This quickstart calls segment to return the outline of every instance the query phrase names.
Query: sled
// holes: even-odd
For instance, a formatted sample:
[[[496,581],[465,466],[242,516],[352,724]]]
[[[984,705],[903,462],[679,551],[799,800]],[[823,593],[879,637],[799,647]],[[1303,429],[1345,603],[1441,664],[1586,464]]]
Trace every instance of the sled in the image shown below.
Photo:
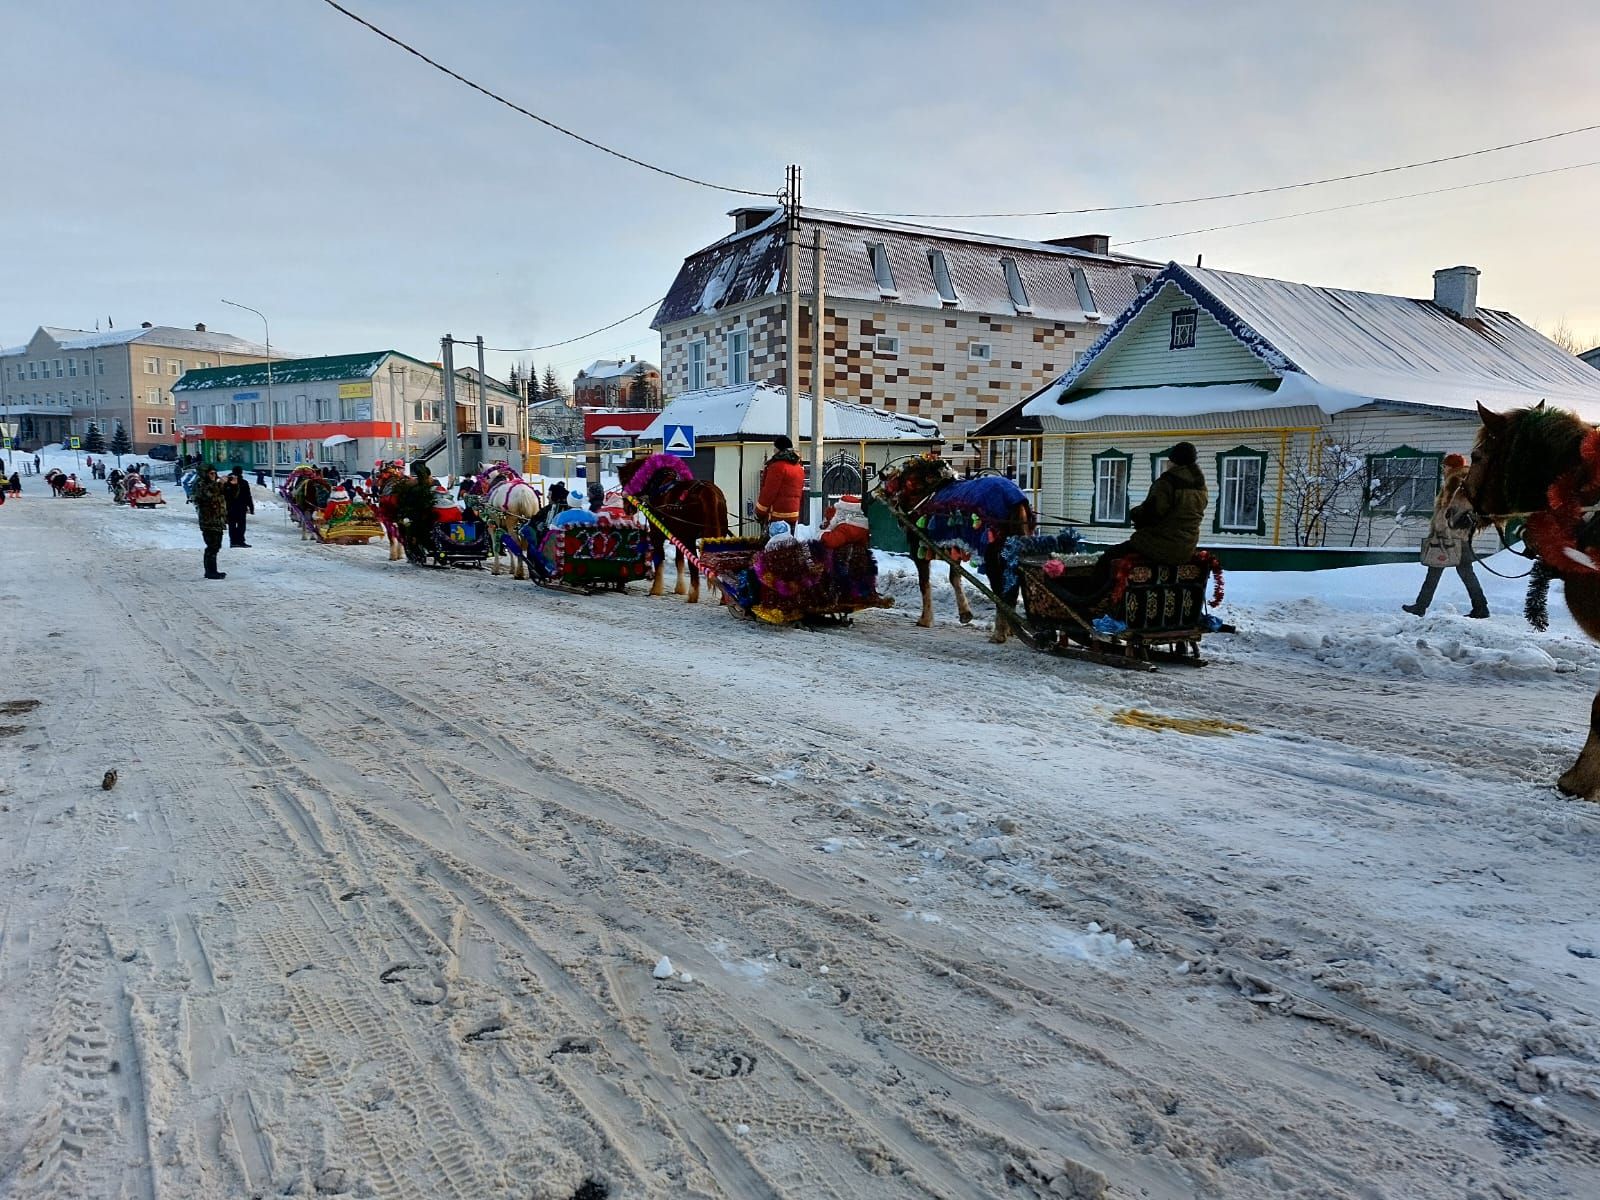
[[[853,614],[867,609],[892,607],[893,599],[876,593],[877,567],[870,547],[861,543],[829,548],[819,540],[801,542],[791,539],[782,547],[770,547],[765,539],[734,537],[702,540],[699,555],[701,570],[711,576],[722,596],[721,602],[736,614],[774,625],[850,624]]]
[[[1202,550],[1188,563],[1175,566],[1149,563],[1133,556],[1119,561],[1108,584],[1097,582],[1098,554],[1027,556],[1018,561],[1023,621],[1037,649],[1104,665],[1152,671],[1157,663],[1195,667],[1205,666],[1200,644],[1208,634],[1234,632],[1234,628],[1206,612],[1205,586],[1209,576],[1218,580],[1215,598],[1220,600],[1220,569],[1210,554]]]
[[[596,523],[576,523],[543,528],[532,521],[525,522],[515,534],[502,534],[503,544],[512,557],[524,563],[532,582],[544,587],[584,595],[608,591],[625,591],[628,583],[650,576],[650,543],[646,531],[629,521],[613,521],[603,514]]]
[[[408,545],[407,552],[418,565],[433,565],[439,567],[477,567],[490,555],[490,533],[487,524],[479,518],[466,516],[460,520],[438,521],[433,528],[431,542],[415,556]]]

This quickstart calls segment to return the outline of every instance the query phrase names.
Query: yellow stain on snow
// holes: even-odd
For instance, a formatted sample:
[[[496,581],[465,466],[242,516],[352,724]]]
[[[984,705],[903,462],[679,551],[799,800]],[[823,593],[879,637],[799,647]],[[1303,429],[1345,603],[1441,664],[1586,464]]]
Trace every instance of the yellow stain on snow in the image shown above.
[[[1160,732],[1170,730],[1197,736],[1228,736],[1235,733],[1251,733],[1255,731],[1248,726],[1215,718],[1189,718],[1168,716],[1137,709],[1123,709],[1112,714],[1111,720],[1115,723],[1134,728]]]

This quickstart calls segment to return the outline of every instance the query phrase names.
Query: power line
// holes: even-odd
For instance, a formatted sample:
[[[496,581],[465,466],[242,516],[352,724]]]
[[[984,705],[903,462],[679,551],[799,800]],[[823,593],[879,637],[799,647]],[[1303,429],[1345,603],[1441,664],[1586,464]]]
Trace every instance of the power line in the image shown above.
[[[602,144],[529,110],[431,58],[413,46],[394,36],[333,0],[323,0],[333,9],[444,74],[497,102],[561,134],[618,159],[668,177],[714,190],[771,200],[772,193],[722,185],[677,172],[642,160]]]
[[[1533,178],[1600,166],[1600,159],[1587,162],[1451,186],[1315,209],[1173,233],[1119,241],[1118,246],[1135,245],[1322,214],[1482,187],[1506,182]]]
[[[880,213],[850,212],[846,215],[892,219],[975,219],[1030,218],[1117,212],[1176,206],[1261,195],[1363,179],[1457,161],[1600,130],[1599,123],[1548,134],[1465,152],[1376,169],[1281,185],[1170,200],[1032,212],[926,213]]]
[[[583,340],[607,331],[634,319],[660,304],[663,300],[659,299],[647,304],[634,312],[607,325],[577,336],[550,343],[530,347],[514,348],[485,347],[485,350],[504,353],[528,353],[555,348]]]

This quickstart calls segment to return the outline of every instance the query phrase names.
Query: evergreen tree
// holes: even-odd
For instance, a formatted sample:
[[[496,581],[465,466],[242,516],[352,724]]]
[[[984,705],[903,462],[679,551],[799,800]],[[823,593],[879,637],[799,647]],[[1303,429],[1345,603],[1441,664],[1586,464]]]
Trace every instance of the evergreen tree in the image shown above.
[[[553,366],[547,366],[543,375],[541,391],[543,400],[551,400],[559,398],[563,400],[567,399],[567,392],[555,373]]]
[[[106,449],[106,443],[96,423],[90,423],[83,441],[83,449],[89,453],[103,453]]]
[[[656,407],[658,398],[656,392],[654,383],[645,372],[640,372],[635,379],[629,393],[631,407],[641,409],[650,409]]]
[[[109,445],[109,451],[118,458],[118,465],[120,468],[122,456],[131,452],[132,448],[131,439],[119,420],[115,427]]]
[[[530,407],[541,402],[545,397],[536,364],[530,360],[528,368],[528,400]]]

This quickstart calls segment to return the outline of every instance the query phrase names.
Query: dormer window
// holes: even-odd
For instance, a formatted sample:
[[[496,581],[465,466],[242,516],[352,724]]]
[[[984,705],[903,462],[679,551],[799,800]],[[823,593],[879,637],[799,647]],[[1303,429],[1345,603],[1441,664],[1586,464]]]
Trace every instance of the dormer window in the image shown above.
[[[882,242],[868,243],[869,257],[876,282],[881,296],[887,298],[898,296],[885,244]]]
[[[1080,307],[1089,319],[1098,319],[1098,310],[1086,274],[1080,266],[1073,265],[1070,269],[1077,299]]]
[[[1192,308],[1175,310],[1171,315],[1171,332],[1169,349],[1176,350],[1194,348],[1196,344],[1197,310]]]
[[[930,249],[928,253],[930,268],[935,286],[943,306],[956,306],[958,299],[950,275],[944,252],[939,249]]]
[[[1019,314],[1028,314],[1032,312],[1032,307],[1014,258],[1007,256],[1000,259],[1011,302]]]

